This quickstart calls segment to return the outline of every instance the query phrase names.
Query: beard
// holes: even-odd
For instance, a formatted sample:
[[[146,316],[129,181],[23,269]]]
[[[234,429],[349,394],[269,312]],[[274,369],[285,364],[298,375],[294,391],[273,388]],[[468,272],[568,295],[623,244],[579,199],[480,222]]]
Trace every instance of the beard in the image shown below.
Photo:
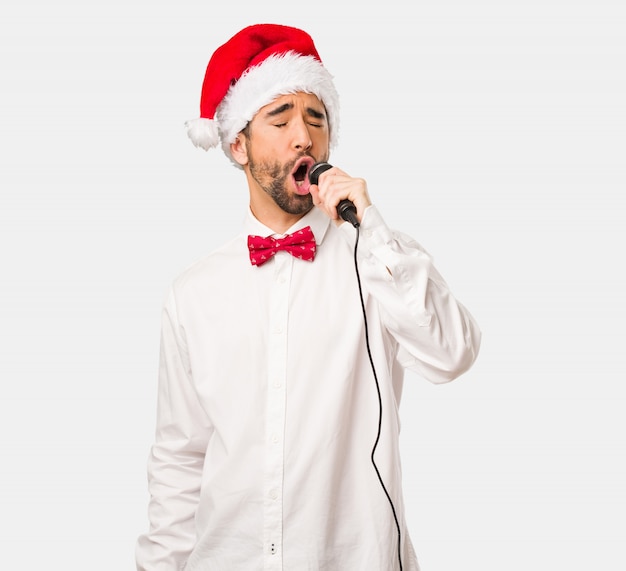
[[[268,162],[258,162],[249,155],[249,167],[251,175],[260,186],[284,212],[291,214],[298,215],[305,214],[313,208],[312,196],[308,193],[304,195],[300,195],[293,192],[289,189],[291,181],[291,173],[295,164],[295,161],[289,164],[282,165],[277,161],[272,163]]]

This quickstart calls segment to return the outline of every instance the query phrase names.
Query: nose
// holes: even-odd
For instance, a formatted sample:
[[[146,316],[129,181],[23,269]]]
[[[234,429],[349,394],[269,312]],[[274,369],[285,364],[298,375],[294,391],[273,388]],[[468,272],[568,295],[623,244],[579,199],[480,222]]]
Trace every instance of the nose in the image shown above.
[[[297,150],[308,150],[312,146],[312,142],[308,126],[304,120],[298,120],[294,126],[294,145]]]

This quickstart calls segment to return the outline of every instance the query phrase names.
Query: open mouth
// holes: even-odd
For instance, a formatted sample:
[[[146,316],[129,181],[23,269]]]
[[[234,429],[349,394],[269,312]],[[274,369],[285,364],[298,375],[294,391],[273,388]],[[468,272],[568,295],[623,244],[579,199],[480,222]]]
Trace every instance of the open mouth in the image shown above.
[[[308,169],[308,165],[305,163],[301,163],[297,169],[294,173],[294,178],[296,182],[296,183],[300,185],[306,178],[307,173]]]
[[[313,158],[308,156],[305,156],[298,160],[292,172],[293,180],[295,184],[296,190],[299,194],[305,194],[309,193],[310,183],[308,179],[308,174],[311,167],[315,162]]]

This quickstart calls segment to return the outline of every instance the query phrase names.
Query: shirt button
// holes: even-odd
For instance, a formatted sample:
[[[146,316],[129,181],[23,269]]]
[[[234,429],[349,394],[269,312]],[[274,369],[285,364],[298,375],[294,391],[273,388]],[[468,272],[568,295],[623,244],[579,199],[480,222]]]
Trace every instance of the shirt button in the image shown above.
[[[271,499],[276,500],[278,497],[278,493],[276,489],[272,489],[269,494]]]
[[[273,386],[278,389],[281,388],[282,385],[280,380],[275,380]]]
[[[278,443],[279,439],[277,435],[277,434],[274,433],[271,438],[271,439],[273,443]]]

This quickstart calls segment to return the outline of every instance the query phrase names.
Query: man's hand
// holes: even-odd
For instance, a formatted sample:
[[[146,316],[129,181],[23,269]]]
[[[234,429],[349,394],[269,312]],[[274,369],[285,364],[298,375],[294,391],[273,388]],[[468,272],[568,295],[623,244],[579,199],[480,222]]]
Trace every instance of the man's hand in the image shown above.
[[[359,178],[353,178],[337,167],[333,167],[320,174],[317,185],[311,185],[310,190],[314,205],[323,210],[338,226],[344,222],[340,217],[337,211],[337,206],[341,200],[348,199],[355,205],[357,212],[357,217],[360,222],[365,209],[372,204],[368,192],[366,180]]]

